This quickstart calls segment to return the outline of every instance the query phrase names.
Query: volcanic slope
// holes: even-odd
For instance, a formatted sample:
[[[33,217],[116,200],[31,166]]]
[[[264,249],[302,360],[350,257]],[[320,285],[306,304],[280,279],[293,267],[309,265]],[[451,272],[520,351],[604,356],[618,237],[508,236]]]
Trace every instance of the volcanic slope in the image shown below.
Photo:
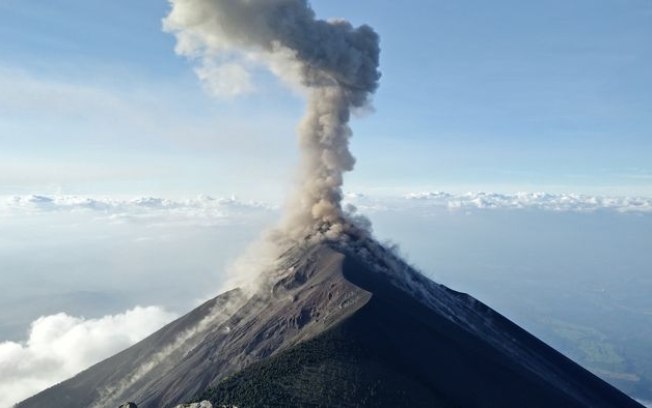
[[[18,408],[51,407],[116,407],[124,401],[136,401],[140,408],[162,408],[197,399],[209,399],[216,405],[235,405],[241,407],[575,407],[642,407],[637,403],[554,350],[480,302],[429,280],[371,239],[350,239],[346,243],[330,242],[296,245],[282,255],[266,277],[269,283],[251,297],[239,290],[225,293],[169,325],[138,344],[19,404]]]

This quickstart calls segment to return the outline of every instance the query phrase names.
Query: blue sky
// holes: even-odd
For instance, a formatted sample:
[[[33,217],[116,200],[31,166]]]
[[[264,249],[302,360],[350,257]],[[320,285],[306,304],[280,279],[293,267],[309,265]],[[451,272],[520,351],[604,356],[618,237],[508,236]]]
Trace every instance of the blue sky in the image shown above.
[[[321,0],[311,2],[320,17],[345,17],[356,24],[369,23],[382,35],[382,82],[374,101],[376,112],[355,121],[353,147],[359,165],[346,181],[348,191],[399,193],[427,190],[470,191],[540,191],[619,195],[652,195],[652,38],[652,2],[647,0],[522,2],[518,1],[414,1],[410,2]],[[0,194],[42,193],[185,196],[198,194],[237,195],[252,199],[279,200],[290,190],[297,158],[295,128],[304,108],[301,99],[268,76],[259,80],[256,94],[236,99],[216,99],[207,93],[193,73],[193,64],[174,54],[175,39],[160,28],[169,5],[163,1],[4,0],[0,5],[0,35],[4,39],[0,54]]]

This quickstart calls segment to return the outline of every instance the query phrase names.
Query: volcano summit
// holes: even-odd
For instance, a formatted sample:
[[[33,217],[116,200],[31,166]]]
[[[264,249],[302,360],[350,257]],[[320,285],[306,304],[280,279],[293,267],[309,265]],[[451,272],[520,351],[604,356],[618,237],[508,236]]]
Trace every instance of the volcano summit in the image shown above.
[[[142,408],[161,408],[195,400],[209,400],[217,406],[260,407],[481,407],[641,407],[636,402],[549,347],[476,299],[432,282],[373,240],[349,237],[345,240],[315,242],[308,240],[287,248],[268,272],[269,280],[253,294],[239,289],[218,296],[134,346],[98,364],[80,374],[19,404],[18,408],[116,407],[126,401],[134,401]]]

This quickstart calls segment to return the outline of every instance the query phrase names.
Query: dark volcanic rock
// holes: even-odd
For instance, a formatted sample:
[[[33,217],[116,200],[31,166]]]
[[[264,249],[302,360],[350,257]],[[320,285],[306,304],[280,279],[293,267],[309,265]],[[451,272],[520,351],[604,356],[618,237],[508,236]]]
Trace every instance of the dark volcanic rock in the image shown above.
[[[203,396],[216,406],[263,407],[541,407],[642,407],[637,403],[549,347],[477,300],[429,281],[372,240],[344,246],[334,243],[294,248],[281,257],[271,285],[251,298],[238,291],[227,292],[169,325],[142,342],[72,378],[21,403],[18,408],[62,407],[115,407],[115,401],[135,400],[141,408],[165,408]]]

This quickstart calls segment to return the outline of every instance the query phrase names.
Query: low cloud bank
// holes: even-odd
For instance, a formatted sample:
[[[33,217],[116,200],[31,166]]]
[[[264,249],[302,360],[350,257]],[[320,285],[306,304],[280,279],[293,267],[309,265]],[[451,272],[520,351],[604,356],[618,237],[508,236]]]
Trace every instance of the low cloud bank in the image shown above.
[[[363,210],[405,209],[436,208],[454,211],[461,210],[516,210],[523,209],[565,212],[585,212],[600,211],[652,213],[652,197],[616,196],[598,196],[574,194],[528,193],[502,194],[498,193],[472,192],[461,194],[454,194],[443,192],[420,192],[399,196],[379,196],[351,193],[345,195],[345,202],[356,206]],[[241,200],[235,197],[217,198],[206,196],[183,200],[174,200],[156,197],[143,197],[126,200],[122,199],[59,195],[0,196],[0,216],[18,213],[88,211],[112,216],[117,219],[122,216],[175,215],[208,219],[233,219],[278,211],[280,207],[278,203],[271,203]]]
[[[15,195],[11,196],[0,197],[0,211],[14,210],[18,209],[38,211],[87,210],[118,213],[124,211],[192,209],[201,210],[219,210],[223,213],[245,212],[255,210],[273,210],[275,206],[260,202],[239,200],[235,197],[217,198],[202,195],[192,199],[178,200],[173,200],[157,197],[139,197],[131,199],[123,199],[107,197],[90,197],[67,195]]]
[[[581,212],[607,210],[622,212],[652,212],[652,198],[636,197],[621,197],[595,196],[572,194],[526,193],[507,194],[489,193],[470,193],[455,195],[441,192],[412,193],[404,197],[410,201],[424,201],[430,204],[439,204],[452,210],[465,209],[533,209],[549,211],[568,211]]]
[[[140,197],[132,199],[121,199],[109,197],[92,197],[61,195],[24,195],[20,196],[0,196],[0,220],[23,215],[54,214],[63,214],[67,213],[84,214],[99,218],[109,218],[114,222],[134,222],[157,223],[156,222],[192,225],[211,225],[227,223],[246,223],[259,217],[264,217],[274,212],[278,207],[266,203],[240,200],[234,197],[220,198],[215,198],[208,196],[200,196],[192,199],[174,200],[157,197]]]
[[[172,314],[159,307],[137,307],[124,313],[93,319],[69,316],[63,313],[42,317],[32,323],[26,342],[0,342],[0,407],[7,408],[36,393],[60,382],[104,359],[136,343],[175,318]]]
[[[623,196],[617,197],[570,194],[526,193],[504,194],[497,193],[471,192],[463,194],[454,194],[443,192],[421,192],[400,196],[393,196],[377,197],[360,194],[347,194],[346,201],[356,206],[363,212],[367,211],[372,212],[394,210],[412,210],[416,212],[427,210],[469,211],[480,210],[534,210],[560,212],[592,212],[603,211],[623,213],[652,213],[652,198]]]

